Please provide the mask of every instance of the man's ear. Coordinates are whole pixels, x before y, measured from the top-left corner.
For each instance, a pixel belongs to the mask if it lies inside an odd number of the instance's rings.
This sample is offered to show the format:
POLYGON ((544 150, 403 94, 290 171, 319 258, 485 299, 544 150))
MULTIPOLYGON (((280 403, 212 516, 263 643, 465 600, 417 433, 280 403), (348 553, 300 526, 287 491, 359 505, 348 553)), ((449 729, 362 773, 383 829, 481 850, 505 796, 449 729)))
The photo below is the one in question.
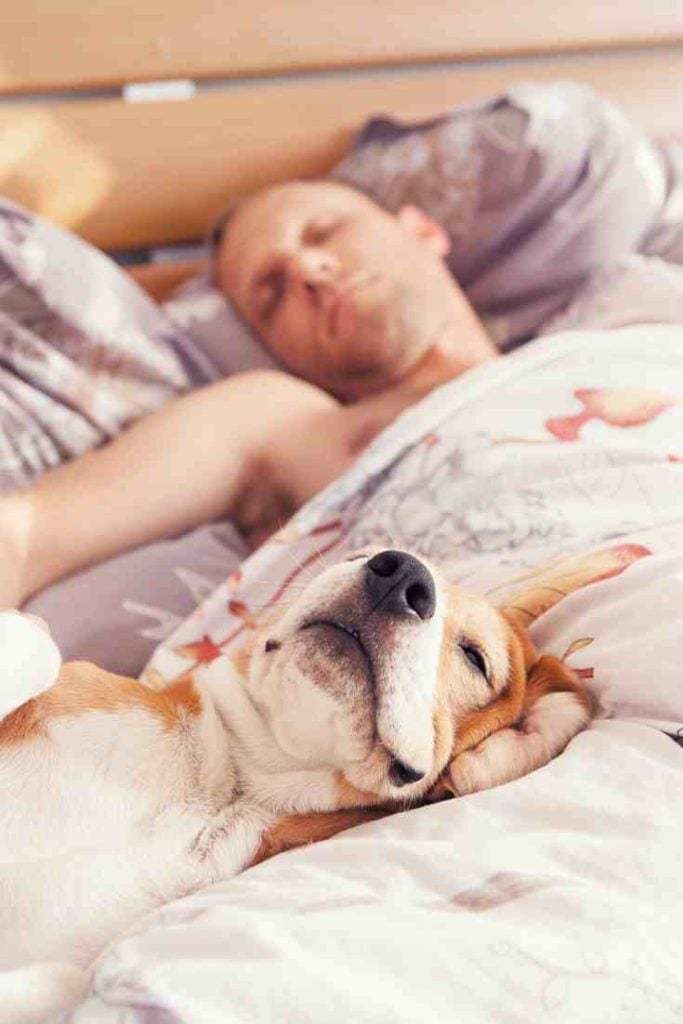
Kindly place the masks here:
POLYGON ((451 245, 450 238, 443 227, 420 208, 411 204, 406 204, 400 208, 396 216, 399 223, 414 236, 425 243, 439 256, 444 257, 450 252, 451 245))

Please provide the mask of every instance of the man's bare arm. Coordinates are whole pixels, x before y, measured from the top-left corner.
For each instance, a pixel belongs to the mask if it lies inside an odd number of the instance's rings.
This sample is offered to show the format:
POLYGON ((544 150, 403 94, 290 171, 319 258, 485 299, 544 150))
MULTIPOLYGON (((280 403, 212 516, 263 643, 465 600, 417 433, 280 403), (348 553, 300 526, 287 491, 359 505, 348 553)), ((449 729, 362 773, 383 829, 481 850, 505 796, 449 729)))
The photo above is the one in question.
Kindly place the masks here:
POLYGON ((304 467, 304 482, 294 488, 299 503, 343 470, 333 455, 317 468, 308 466, 306 454, 300 448, 306 437, 320 436, 337 416, 338 404, 318 389, 280 373, 262 372, 241 375, 184 396, 134 425, 112 443, 44 475, 35 485, 8 495, 0 501, 0 604, 20 605, 34 593, 62 577, 128 549, 179 533, 222 516, 230 516, 247 527, 271 516, 278 497, 269 472, 273 448, 288 453, 287 462, 295 467, 298 453, 304 467))

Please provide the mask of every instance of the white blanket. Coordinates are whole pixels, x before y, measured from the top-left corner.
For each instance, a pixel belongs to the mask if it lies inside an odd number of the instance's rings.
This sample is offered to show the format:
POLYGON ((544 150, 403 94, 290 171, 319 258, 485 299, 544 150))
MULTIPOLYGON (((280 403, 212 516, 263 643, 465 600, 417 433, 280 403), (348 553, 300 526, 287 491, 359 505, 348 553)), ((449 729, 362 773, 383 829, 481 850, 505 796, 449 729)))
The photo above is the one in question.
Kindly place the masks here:
POLYGON ((527 610, 538 646, 565 659, 588 680, 600 704, 600 719, 547 768, 497 790, 392 817, 307 850, 280 856, 233 881, 161 910, 104 955, 94 978, 94 994, 69 1020, 97 1024, 271 1022, 524 1024, 529 1021, 666 1023, 683 1017, 683 750, 661 730, 683 731, 683 327, 645 327, 556 335, 450 383, 401 417, 345 476, 299 513, 293 523, 252 557, 157 653, 148 676, 153 683, 231 652, 267 607, 326 558, 372 544, 411 547, 439 561, 453 579, 527 610))
POLYGON ((683 789, 683 753, 668 737, 646 727, 602 721, 546 768, 508 786, 365 826, 316 847, 287 854, 157 914, 144 930, 123 941, 104 960, 96 979, 96 993, 71 1019, 82 1024, 171 1024, 227 1024, 232 1021, 253 1024, 446 1024, 528 1024, 541 1021, 658 1024, 680 1021, 683 1010, 681 910, 681 793, 683 789))

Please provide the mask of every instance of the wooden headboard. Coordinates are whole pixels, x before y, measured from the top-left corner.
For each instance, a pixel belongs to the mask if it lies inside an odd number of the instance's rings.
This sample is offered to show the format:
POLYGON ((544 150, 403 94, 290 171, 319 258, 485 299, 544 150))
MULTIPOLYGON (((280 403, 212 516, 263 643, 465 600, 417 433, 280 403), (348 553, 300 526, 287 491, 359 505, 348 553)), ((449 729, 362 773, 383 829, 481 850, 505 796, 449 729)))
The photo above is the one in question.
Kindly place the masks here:
MULTIPOLYGON (((387 113, 408 119, 427 116, 522 80, 571 78, 594 84, 654 136, 683 137, 683 0, 580 0, 558 5, 546 0, 406 0, 348 0, 343 4, 318 0, 102 0, 25 0, 4 13, 0 52, 0 192, 69 227, 105 250, 143 254, 152 248, 196 241, 231 197, 265 183, 294 176, 324 173, 341 155, 352 133, 372 114, 387 113)), ((141 275, 152 291, 161 292, 180 271, 152 268, 141 275)))

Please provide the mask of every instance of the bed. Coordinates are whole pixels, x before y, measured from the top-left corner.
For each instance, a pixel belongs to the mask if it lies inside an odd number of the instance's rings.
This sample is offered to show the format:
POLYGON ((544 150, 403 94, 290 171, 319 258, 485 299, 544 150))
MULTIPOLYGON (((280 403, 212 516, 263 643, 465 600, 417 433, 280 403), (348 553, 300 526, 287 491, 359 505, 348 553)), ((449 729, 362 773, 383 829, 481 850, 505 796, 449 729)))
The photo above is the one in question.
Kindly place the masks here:
MULTIPOLYGON (((191 618, 164 631, 145 678, 156 686, 212 654, 231 657, 251 615, 288 584, 295 566, 391 536, 424 547, 470 586, 514 600, 532 621, 538 643, 562 656, 592 684, 600 703, 599 721, 550 766, 507 787, 367 825, 320 846, 284 855, 230 882, 161 910, 107 950, 95 971, 91 995, 69 1018, 72 1024, 240 1021, 472 1022, 567 1021, 673 1022, 683 1015, 680 857, 683 852, 681 815, 683 703, 680 675, 683 595, 683 349, 678 306, 662 324, 660 292, 647 312, 632 315, 657 326, 571 334, 571 317, 549 338, 527 345, 488 371, 447 386, 407 413, 378 439, 349 474, 300 512, 292 524, 202 599, 191 618)), ((683 10, 677 2, 630 3, 616 7, 584 2, 551 13, 542 2, 526 4, 523 19, 500 3, 350 5, 313 15, 310 3, 194 7, 185 2, 92 8, 67 0, 58 6, 28 2, 5 29, 0 75, 0 192, 113 254, 158 299, 202 267, 201 243, 218 212, 247 188, 296 175, 321 175, 338 163, 355 131, 372 114, 418 121, 525 82, 571 79, 594 87, 625 110, 634 124, 664 143, 683 139, 677 93, 683 85, 683 10)), ((620 280, 611 306, 624 308, 633 289, 620 280)))

